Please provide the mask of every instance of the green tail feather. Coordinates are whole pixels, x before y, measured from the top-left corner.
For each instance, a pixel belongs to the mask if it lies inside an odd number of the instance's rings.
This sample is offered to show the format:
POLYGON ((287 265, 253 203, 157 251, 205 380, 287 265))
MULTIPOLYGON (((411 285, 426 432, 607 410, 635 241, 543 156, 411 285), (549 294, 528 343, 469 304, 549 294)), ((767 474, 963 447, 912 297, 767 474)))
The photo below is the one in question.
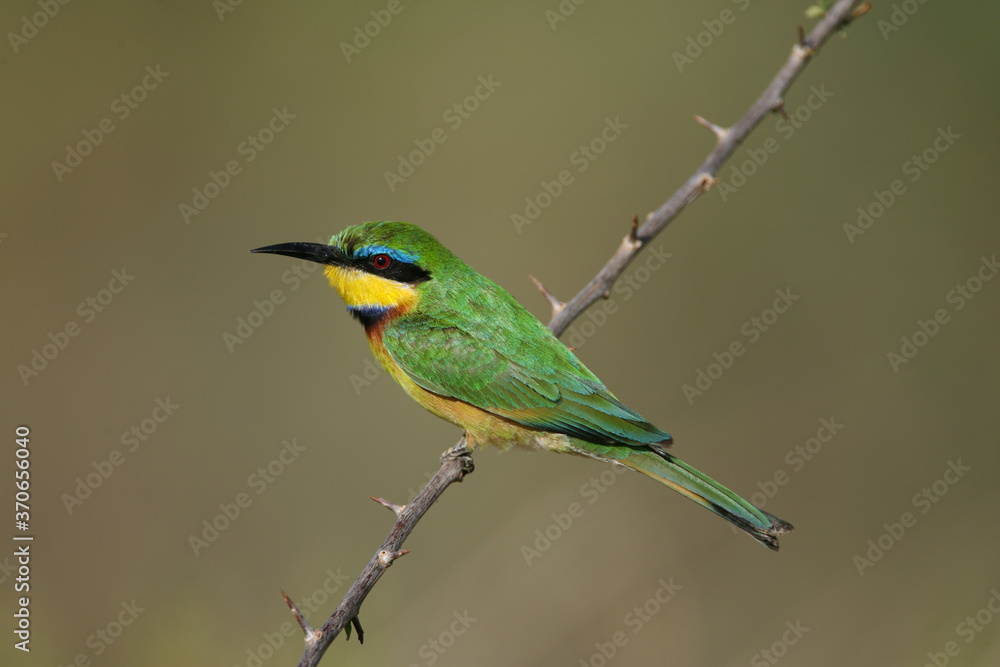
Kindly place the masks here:
POLYGON ((659 448, 648 451, 634 452, 619 462, 668 486, 729 521, 771 549, 776 551, 780 548, 777 536, 792 530, 793 525, 757 508, 733 492, 694 468, 659 448))

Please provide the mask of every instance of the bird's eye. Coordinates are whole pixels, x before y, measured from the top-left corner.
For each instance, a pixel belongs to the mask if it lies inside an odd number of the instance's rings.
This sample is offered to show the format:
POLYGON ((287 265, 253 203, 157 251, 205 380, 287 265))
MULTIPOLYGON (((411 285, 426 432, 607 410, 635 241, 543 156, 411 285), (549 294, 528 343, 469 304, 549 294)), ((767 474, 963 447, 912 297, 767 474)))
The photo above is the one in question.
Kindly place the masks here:
POLYGON ((382 254, 378 254, 373 256, 372 260, 372 264, 376 269, 383 270, 389 267, 391 263, 391 259, 389 255, 384 253, 382 254))

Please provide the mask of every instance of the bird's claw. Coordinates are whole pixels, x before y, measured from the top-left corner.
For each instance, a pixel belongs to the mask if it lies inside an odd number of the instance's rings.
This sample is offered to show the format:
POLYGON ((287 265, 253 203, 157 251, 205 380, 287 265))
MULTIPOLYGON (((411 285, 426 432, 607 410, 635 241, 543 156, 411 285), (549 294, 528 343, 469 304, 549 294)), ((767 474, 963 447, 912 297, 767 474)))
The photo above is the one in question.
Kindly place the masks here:
POLYGON ((459 443, 443 452, 441 456, 441 462, 445 463, 452 460, 458 460, 462 465, 462 469, 463 475, 470 473, 474 470, 474 464, 471 453, 464 436, 459 443))

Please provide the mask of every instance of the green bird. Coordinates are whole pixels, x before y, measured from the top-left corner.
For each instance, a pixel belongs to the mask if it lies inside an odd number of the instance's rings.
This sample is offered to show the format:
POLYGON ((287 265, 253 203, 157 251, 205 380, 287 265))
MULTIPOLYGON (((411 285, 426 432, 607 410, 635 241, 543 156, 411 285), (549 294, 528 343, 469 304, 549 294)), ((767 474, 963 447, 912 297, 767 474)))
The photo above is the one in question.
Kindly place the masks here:
POLYGON ((323 264, 326 277, 346 303, 348 310, 364 327, 374 356, 414 400, 432 413, 464 429, 470 449, 490 444, 506 450, 514 445, 584 456, 629 467, 659 481, 734 524, 773 550, 779 549, 778 536, 792 529, 790 524, 767 513, 666 451, 673 438, 619 401, 575 355, 505 290, 470 267, 427 232, 412 223, 384 221, 351 226, 331 238, 329 245, 297 242, 261 247, 251 252, 286 255, 323 264))

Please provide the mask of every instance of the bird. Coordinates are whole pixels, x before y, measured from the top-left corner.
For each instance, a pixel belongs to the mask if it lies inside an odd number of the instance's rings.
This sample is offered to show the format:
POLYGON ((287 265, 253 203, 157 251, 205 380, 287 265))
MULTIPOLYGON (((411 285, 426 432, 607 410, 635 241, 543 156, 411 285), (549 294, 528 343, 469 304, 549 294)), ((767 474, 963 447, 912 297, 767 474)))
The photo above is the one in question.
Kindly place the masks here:
POLYGON ((779 550, 779 537, 794 526, 762 510, 667 451, 674 439, 621 402, 556 336, 507 291, 472 268, 421 227, 404 221, 373 221, 350 226, 332 237, 329 243, 290 242, 256 248, 250 252, 282 255, 322 264, 329 283, 340 294, 350 314, 362 324, 374 356, 410 397, 431 413, 464 429, 466 445, 473 450, 489 445, 505 450, 516 446, 582 456, 633 469, 669 487, 725 519, 774 551, 779 550))

